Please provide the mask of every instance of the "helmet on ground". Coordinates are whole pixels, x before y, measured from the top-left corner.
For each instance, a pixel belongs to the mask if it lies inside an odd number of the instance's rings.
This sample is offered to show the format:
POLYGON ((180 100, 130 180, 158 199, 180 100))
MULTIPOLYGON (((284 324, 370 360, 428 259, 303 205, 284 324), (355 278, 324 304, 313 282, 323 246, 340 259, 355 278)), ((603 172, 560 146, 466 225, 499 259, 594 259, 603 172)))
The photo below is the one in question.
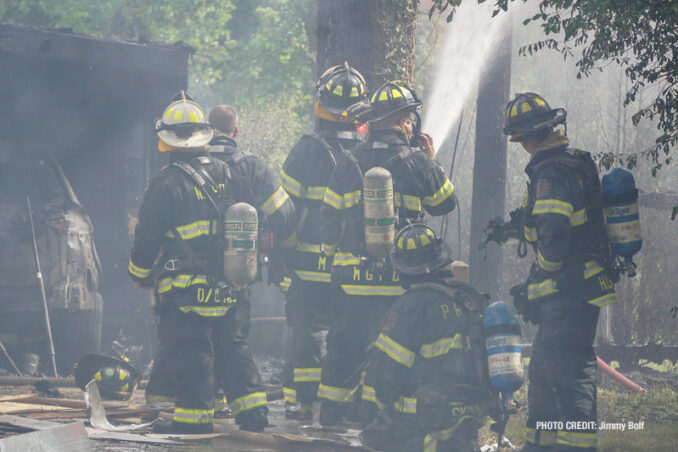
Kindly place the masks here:
POLYGON ((201 148, 209 143, 213 135, 213 128, 207 121, 204 113, 200 106, 183 90, 172 98, 171 102, 164 111, 161 118, 156 120, 156 134, 166 145, 172 148, 184 149, 201 148))
POLYGON ((563 108, 552 109, 546 101, 539 95, 535 93, 518 93, 513 100, 508 103, 506 109, 504 129, 504 134, 511 135, 510 141, 515 142, 524 140, 534 133, 544 130, 550 129, 559 124, 565 123, 567 113, 563 108))
POLYGON ((350 67, 346 61, 343 65, 335 66, 327 69, 319 79, 316 85, 317 92, 316 115, 321 118, 333 121, 342 121, 349 122, 346 111, 353 105, 367 99, 367 91, 364 77, 355 69, 350 67))
POLYGON ((451 249, 447 244, 438 238, 433 230, 424 224, 409 224, 400 231, 395 240, 395 245, 390 252, 390 257, 394 266, 399 273, 406 276, 420 276, 435 272, 445 267, 453 261, 451 249))
POLYGON ((131 364, 121 359, 99 354, 87 354, 80 359, 75 368, 75 376, 76 384, 84 391, 87 384, 93 379, 97 381, 100 394, 103 399, 116 400, 129 400, 135 392, 141 378, 140 372, 131 364))
POLYGON ((410 111, 414 112, 423 104, 414 91, 402 82, 396 81, 384 83, 372 96, 371 99, 371 112, 368 118, 370 122, 377 122, 398 113, 404 113, 410 111))

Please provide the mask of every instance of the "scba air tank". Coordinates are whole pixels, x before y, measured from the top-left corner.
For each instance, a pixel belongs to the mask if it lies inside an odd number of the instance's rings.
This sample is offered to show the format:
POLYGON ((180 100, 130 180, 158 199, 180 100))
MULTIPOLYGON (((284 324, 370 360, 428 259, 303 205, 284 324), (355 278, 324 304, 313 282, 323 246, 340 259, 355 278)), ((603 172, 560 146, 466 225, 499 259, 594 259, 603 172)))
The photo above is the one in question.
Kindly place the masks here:
POLYGON ((520 342, 521 331, 519 322, 515 311, 512 306, 502 301, 497 301, 488 306, 484 311, 483 320, 490 380, 492 387, 508 398, 512 397, 513 393, 521 387, 524 379, 520 342))
POLYGON ((612 252, 616 255, 624 258, 627 276, 635 276, 635 265, 632 258, 642 248, 642 241, 639 217, 638 198, 638 192, 633 175, 628 171, 621 168, 615 168, 602 177, 602 190, 605 207, 604 211, 612 252))
POLYGON ((228 208, 224 216, 225 225, 224 236, 225 241, 224 254, 224 276, 227 282, 237 287, 243 287, 255 280, 257 272, 257 248, 256 244, 258 236, 258 217, 256 209, 247 203, 235 203, 228 208))
POLYGON ((363 191, 366 250, 373 256, 380 259, 387 257, 393 245, 395 237, 395 223, 393 183, 391 173, 386 169, 379 167, 374 167, 366 172, 363 177, 363 191))

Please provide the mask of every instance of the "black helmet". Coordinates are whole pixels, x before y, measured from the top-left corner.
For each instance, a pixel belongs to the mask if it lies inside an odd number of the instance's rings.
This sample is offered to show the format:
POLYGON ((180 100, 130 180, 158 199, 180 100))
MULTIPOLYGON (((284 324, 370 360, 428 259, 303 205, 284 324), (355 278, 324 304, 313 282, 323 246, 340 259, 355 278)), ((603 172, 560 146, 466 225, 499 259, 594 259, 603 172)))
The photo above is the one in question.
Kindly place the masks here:
POLYGON ((140 372, 131 364, 123 360, 109 356, 97 354, 87 354, 80 359, 75 368, 75 376, 76 384, 84 391, 87 384, 93 379, 97 381, 101 397, 105 399, 116 400, 129 400, 135 392, 141 378, 140 372))
POLYGON ((371 101, 371 112, 368 118, 370 122, 377 122, 390 116, 397 113, 409 111, 414 111, 422 105, 422 101, 417 97, 415 92, 402 82, 395 81, 384 83, 372 96, 371 101))
POLYGON ((346 61, 343 65, 335 66, 327 69, 319 79, 316 85, 318 102, 327 110, 331 113, 337 115, 342 115, 352 105, 362 101, 367 98, 366 82, 364 78, 356 69, 351 68, 346 61))
POLYGON ((395 245, 390 252, 390 257, 394 266, 399 273, 406 276, 419 276, 432 273, 441 269, 452 262, 452 252, 449 246, 437 237, 434 231, 425 224, 409 224, 400 231, 395 240, 395 245))
POLYGON ((504 134, 511 135, 510 141, 514 142, 524 140, 528 135, 541 130, 549 129, 559 124, 565 123, 567 113, 563 108, 552 109, 546 101, 539 95, 535 93, 518 93, 513 100, 508 103, 506 109, 504 129, 504 134))

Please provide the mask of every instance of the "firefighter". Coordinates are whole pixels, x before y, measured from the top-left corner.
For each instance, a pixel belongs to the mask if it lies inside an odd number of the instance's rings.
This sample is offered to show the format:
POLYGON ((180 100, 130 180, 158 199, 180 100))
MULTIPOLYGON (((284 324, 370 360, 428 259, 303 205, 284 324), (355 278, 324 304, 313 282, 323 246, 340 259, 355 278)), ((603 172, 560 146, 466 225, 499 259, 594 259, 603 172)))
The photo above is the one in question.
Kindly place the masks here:
POLYGON ((488 376, 484 370, 485 353, 483 345, 481 315, 484 304, 484 298, 470 286, 455 280, 449 266, 453 259, 451 250, 427 225, 411 224, 402 229, 391 252, 391 261, 398 272, 406 292, 387 311, 378 337, 370 353, 365 379, 373 385, 380 408, 379 416, 362 434, 363 443, 375 449, 386 451, 477 451, 477 432, 485 417, 485 398, 489 392, 488 376))
POLYGON ((290 372, 284 377, 283 388, 286 405, 286 417, 311 420, 311 404, 316 398, 321 369, 321 352, 330 322, 330 280, 331 260, 321 253, 320 226, 320 207, 331 175, 344 150, 352 149, 364 140, 364 135, 358 132, 354 123, 347 115, 347 108, 367 100, 365 80, 359 72, 346 63, 326 70, 316 83, 316 100, 314 108, 316 119, 315 132, 304 135, 288 154, 280 175, 280 183, 294 201, 298 217, 296 249, 289 255, 287 265, 291 273, 291 283, 286 293, 288 324, 292 326, 289 356, 290 372))
MULTIPOLYGON (((214 135, 210 143, 209 151, 211 155, 227 163, 231 171, 244 179, 254 196, 259 217, 264 219, 265 227, 264 234, 274 235, 273 244, 280 242, 280 247, 289 247, 294 245, 294 223, 296 219, 293 204, 286 192, 279 185, 276 178, 265 164, 255 155, 239 151, 235 139, 239 132, 237 111, 228 105, 219 105, 211 110, 207 119, 214 129, 214 135)), ((146 391, 146 400, 149 405, 154 406, 164 402, 175 402, 176 385, 166 368, 166 356, 168 351, 161 349, 156 354, 146 391)), ((247 340, 250 324, 248 316, 242 316, 243 324, 239 325, 237 330, 241 340, 247 340)), ((225 408, 227 400, 221 390, 215 396, 215 412, 225 408)), ((226 379, 234 371, 232 367, 221 368, 220 363, 216 363, 216 375, 226 379)), ((275 256, 266 256, 276 260, 273 265, 269 265, 269 274, 274 273, 276 277, 281 274, 280 270, 271 272, 281 260, 275 256)), ((272 249, 262 250, 270 254, 277 254, 272 243, 272 249)), ((249 299, 242 303, 243 310, 249 307, 249 299)), ((246 296, 249 294, 245 291, 241 295, 246 296)))
POLYGON ((526 426, 527 450, 596 450, 596 428, 573 430, 567 426, 594 426, 597 417, 596 394, 596 359, 593 346, 600 307, 617 301, 612 276, 611 259, 602 210, 601 189, 596 166, 589 153, 570 147, 566 134, 555 127, 566 122, 566 111, 560 108, 552 109, 542 97, 534 93, 521 93, 509 102, 506 111, 504 133, 510 136, 510 141, 519 142, 530 155, 530 160, 525 169, 529 181, 522 208, 523 240, 532 245, 536 257, 523 290, 513 291, 518 295, 514 300, 519 313, 539 327, 533 346, 529 369, 529 413, 526 426), (563 429, 543 429, 540 421, 563 421, 563 429))
MULTIPOLYGON (((322 236, 324 252, 333 256, 333 283, 338 289, 334 305, 335 317, 327 339, 327 355, 324 362, 318 394, 322 401, 320 421, 325 426, 335 426, 347 412, 350 404, 355 400, 361 376, 360 369, 367 348, 377 335, 382 316, 395 299, 403 293, 398 273, 387 258, 380 261, 370 256, 366 250, 362 197, 363 175, 369 170, 378 166, 388 170, 392 176, 397 226, 402 229, 406 224, 424 222, 424 211, 432 215, 443 215, 453 210, 457 204, 453 186, 440 165, 429 157, 423 149, 433 154, 433 147, 430 139, 415 148, 410 145, 421 138, 415 133, 418 115, 417 110, 422 104, 410 88, 397 82, 390 82, 383 85, 371 96, 371 108, 366 115, 369 120, 369 140, 346 155, 335 169, 324 197, 322 212, 322 236)), ((375 401, 372 387, 362 386, 362 399, 369 402, 375 401)), ((376 406, 367 409, 367 416, 376 411, 376 406)))
POLYGON ((243 331, 249 320, 249 308, 246 296, 223 285, 223 251, 221 244, 223 213, 231 204, 238 201, 256 205, 256 201, 245 180, 229 170, 228 165, 210 156, 207 149, 214 132, 200 107, 182 90, 172 101, 156 124, 159 152, 169 152, 170 162, 150 184, 140 207, 128 272, 139 287, 154 288, 158 304, 160 348, 166 351, 166 368, 177 385, 173 423, 159 426, 159 431, 191 433, 211 432, 214 409, 214 361, 227 363, 232 374, 225 388, 230 406, 241 429, 261 432, 267 424, 267 402, 262 380, 256 368, 243 331))

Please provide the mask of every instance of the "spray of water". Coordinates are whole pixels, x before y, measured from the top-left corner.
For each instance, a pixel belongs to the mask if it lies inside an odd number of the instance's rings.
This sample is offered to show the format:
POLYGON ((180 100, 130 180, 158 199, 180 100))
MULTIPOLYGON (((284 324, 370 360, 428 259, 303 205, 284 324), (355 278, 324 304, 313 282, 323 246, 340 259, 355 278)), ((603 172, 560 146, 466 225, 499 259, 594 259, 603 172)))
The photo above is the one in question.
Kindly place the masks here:
POLYGON ((509 19, 509 14, 501 13, 492 19, 492 12, 495 6, 490 2, 479 4, 467 0, 458 8, 453 20, 447 27, 438 58, 432 88, 426 100, 424 109, 423 130, 434 138, 434 142, 440 145, 446 138, 452 126, 457 122, 468 96, 472 92, 484 66, 497 42, 503 35, 509 19))

